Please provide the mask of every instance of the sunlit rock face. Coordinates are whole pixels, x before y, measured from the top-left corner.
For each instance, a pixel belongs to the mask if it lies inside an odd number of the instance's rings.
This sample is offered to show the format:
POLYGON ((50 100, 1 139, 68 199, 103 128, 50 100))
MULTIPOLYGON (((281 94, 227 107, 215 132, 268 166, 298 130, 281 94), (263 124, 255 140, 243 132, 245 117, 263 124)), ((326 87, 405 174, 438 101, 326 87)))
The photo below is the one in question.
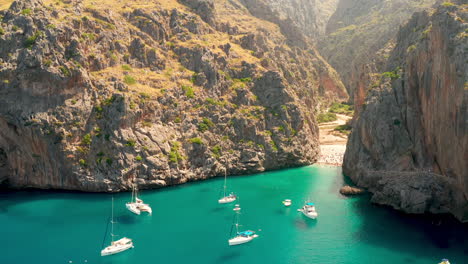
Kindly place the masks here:
POLYGON ((318 131, 314 115, 319 101, 346 100, 347 94, 336 72, 321 57, 310 42, 294 24, 289 24, 270 9, 265 17, 248 10, 242 1, 147 1, 143 9, 138 1, 113 1, 111 6, 107 1, 60 1, 51 3, 38 0, 20 0, 13 3, 10 9, 2 11, 3 20, 0 37, 0 182, 12 188, 32 187, 94 191, 126 191, 134 180, 143 188, 155 188, 227 174, 244 174, 315 163, 318 153, 318 131))
POLYGON ((468 221, 468 94, 467 86, 468 74, 466 57, 468 57, 467 24, 468 15, 465 4, 455 2, 455 4, 446 4, 425 12, 416 13, 406 25, 399 30, 397 41, 386 64, 386 72, 382 74, 376 85, 368 88, 362 111, 357 118, 347 146, 343 167, 346 174, 359 185, 367 188, 374 193, 372 200, 377 203, 386 204, 410 213, 451 213, 463 221, 468 221))

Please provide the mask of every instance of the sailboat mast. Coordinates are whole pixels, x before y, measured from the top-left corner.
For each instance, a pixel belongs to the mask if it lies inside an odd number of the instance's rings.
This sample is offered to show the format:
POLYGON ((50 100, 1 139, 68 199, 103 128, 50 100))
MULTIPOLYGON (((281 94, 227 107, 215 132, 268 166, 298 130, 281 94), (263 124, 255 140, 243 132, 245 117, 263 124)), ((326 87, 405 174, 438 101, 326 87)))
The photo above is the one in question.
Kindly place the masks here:
POLYGON ((227 183, 227 175, 226 170, 225 168, 225 172, 224 187, 224 193, 223 197, 226 197, 227 183))
POLYGON ((236 234, 240 233, 239 232, 239 228, 238 230, 239 223, 240 213, 238 212, 236 212, 237 216, 236 229, 236 234))
POLYGON ((111 221, 111 237, 113 243, 114 241, 114 223, 113 219, 114 213, 114 196, 112 196, 112 206, 111 221))

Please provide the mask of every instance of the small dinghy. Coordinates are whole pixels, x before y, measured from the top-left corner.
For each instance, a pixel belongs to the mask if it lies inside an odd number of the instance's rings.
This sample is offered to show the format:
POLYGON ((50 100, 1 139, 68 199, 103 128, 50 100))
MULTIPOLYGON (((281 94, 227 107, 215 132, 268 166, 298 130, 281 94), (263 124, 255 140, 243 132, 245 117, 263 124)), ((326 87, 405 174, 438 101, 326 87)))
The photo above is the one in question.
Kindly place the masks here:
POLYGON ((286 200, 282 201, 283 205, 287 207, 291 206, 292 202, 290 199, 284 199, 286 200))
POLYGON ((308 202, 300 209, 297 210, 301 212, 302 212, 305 216, 312 219, 316 219, 318 217, 318 213, 317 212, 314 203, 308 202))
POLYGON ((233 207, 233 211, 240 211, 241 209, 239 204, 236 204, 234 208, 233 207))

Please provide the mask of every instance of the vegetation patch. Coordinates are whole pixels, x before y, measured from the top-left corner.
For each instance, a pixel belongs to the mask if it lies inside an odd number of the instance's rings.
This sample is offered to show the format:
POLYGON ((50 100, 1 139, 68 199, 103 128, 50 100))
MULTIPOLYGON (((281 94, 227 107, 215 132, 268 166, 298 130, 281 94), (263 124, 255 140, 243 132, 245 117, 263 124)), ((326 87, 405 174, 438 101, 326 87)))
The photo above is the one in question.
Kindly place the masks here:
POLYGON ((352 127, 348 124, 343 124, 345 125, 340 125, 335 128, 334 131, 337 131, 344 134, 349 134, 351 131, 352 127))
POLYGON ((198 129, 200 132, 204 132, 208 130, 213 126, 214 126, 214 124, 211 120, 207 118, 203 118, 202 120, 203 121, 198 124, 198 129))
POLYGON ((124 78, 124 83, 128 85, 133 85, 137 83, 136 79, 133 77, 129 75, 125 75, 124 78))
POLYGON ((213 154, 214 157, 216 158, 220 158, 221 154, 221 146, 217 145, 215 146, 214 146, 211 150, 213 154))
POLYGON ((184 158, 180 153, 180 146, 181 146, 180 142, 176 141, 175 141, 173 142, 172 143, 171 150, 169 154, 169 161, 173 163, 178 163, 178 162, 183 160, 184 158))
POLYGON ((43 32, 41 31, 36 31, 32 36, 28 37, 24 43, 25 48, 31 49, 36 42, 39 37, 43 35, 43 32))
POLYGON ((190 142, 194 144, 202 145, 203 143, 202 139, 198 137, 194 137, 194 138, 189 139, 189 143, 190 142))
POLYGON ((92 141, 91 135, 89 133, 85 135, 84 135, 82 139, 81 144, 87 146, 91 145, 92 141))
POLYGON ((317 117, 317 122, 320 123, 332 122, 337 120, 337 117, 335 113, 332 113, 329 112, 325 113, 320 113, 317 117))
POLYGON ((354 111, 353 106, 345 103, 336 103, 336 102, 332 104, 329 110, 330 113, 340 114, 349 115, 353 115, 354 111))
POLYGON ((191 99, 195 97, 194 91, 192 87, 190 86, 183 85, 182 88, 182 89, 184 92, 186 97, 191 98, 191 99))

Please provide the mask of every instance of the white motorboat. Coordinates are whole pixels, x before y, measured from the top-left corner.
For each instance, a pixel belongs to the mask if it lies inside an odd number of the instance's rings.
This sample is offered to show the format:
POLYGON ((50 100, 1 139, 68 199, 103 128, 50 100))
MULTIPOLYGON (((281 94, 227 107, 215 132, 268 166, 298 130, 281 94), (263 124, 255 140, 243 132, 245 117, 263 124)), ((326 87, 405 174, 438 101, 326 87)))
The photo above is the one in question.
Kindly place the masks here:
POLYGON ((130 211, 140 216, 141 212, 146 212, 151 215, 152 213, 152 208, 148 205, 150 204, 145 204, 142 199, 138 198, 138 190, 136 186, 137 185, 133 185, 131 202, 126 203, 126 208, 130 211))
POLYGON ((314 203, 308 202, 300 209, 297 210, 300 211, 307 217, 312 219, 316 219, 318 216, 318 214, 315 207, 314 203))
POLYGON ((227 195, 227 174, 225 169, 225 174, 223 190, 223 196, 218 201, 219 204, 224 204, 234 202, 237 198, 235 194, 233 193, 229 193, 231 194, 227 195))
POLYGON ((450 264, 449 260, 447 259, 442 259, 440 263, 438 264, 450 264))
POLYGON ((230 246, 242 244, 252 241, 253 239, 258 237, 258 235, 254 233, 256 232, 250 230, 239 232, 240 205, 236 205, 236 207, 234 208, 235 212, 235 219, 233 225, 231 229, 231 234, 233 230, 234 225, 235 227, 235 236, 232 238, 228 240, 228 242, 230 246), (239 209, 237 211, 236 208, 237 208, 239 209))
POLYGON ((124 251, 134 247, 132 239, 131 239, 124 237, 116 241, 114 241, 114 229, 113 213, 114 205, 114 199, 112 196, 112 204, 111 225, 111 244, 102 250, 101 251, 101 256, 106 256, 116 254, 124 251))
POLYGON ((292 202, 290 199, 286 199, 283 201, 281 202, 285 205, 284 206, 288 207, 291 206, 292 202))

